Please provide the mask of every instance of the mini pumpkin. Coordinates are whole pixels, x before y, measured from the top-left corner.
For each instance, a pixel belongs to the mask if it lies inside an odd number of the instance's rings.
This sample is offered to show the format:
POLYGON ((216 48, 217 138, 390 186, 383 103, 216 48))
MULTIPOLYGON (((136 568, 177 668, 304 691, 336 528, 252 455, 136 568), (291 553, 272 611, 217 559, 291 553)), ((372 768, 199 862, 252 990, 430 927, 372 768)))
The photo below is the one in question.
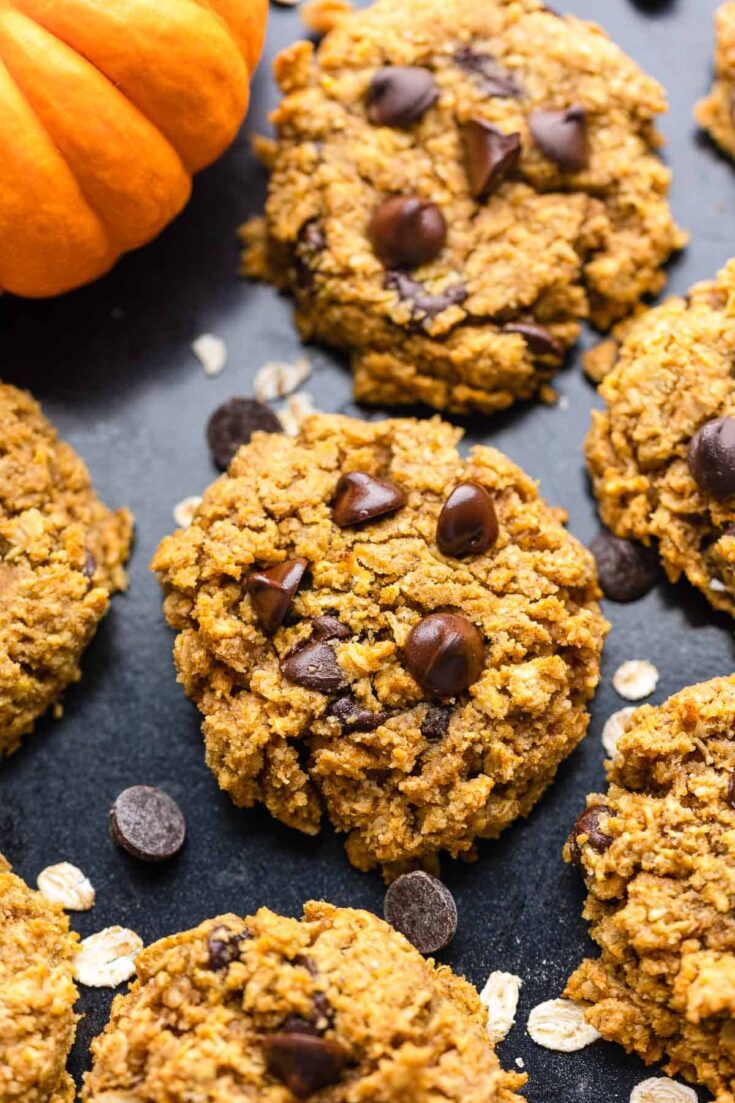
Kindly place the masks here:
POLYGON ((120 255, 152 239, 187 204, 193 174, 217 158, 235 136, 248 106, 250 79, 261 52, 268 0, 0 0, 0 289, 31 297, 48 297, 88 282, 110 269, 120 255))

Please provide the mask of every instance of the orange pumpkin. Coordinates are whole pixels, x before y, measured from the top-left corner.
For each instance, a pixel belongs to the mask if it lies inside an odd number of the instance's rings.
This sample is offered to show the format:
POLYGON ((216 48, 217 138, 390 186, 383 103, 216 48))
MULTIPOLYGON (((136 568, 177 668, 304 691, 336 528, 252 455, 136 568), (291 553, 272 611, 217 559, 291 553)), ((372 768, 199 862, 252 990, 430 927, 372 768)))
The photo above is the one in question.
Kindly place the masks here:
POLYGON ((0 288, 31 297, 50 296, 86 283, 110 269, 121 254, 151 240, 184 207, 191 193, 191 175, 216 159, 234 138, 248 106, 250 78, 261 52, 268 0, 0 0, 0 288))

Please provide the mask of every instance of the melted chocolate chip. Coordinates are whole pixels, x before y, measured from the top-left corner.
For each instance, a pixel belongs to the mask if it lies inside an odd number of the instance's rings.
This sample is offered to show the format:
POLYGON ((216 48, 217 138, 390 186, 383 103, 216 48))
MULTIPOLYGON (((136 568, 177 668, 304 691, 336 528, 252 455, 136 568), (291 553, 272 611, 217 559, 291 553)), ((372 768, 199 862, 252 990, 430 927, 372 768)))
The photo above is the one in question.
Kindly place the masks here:
POLYGON ((421 724, 421 734, 428 742, 439 742, 445 737, 448 731, 451 714, 451 709, 443 705, 434 705, 428 707, 421 724))
POLYGON ((282 623, 308 566, 308 560, 299 557, 255 573, 248 578, 247 587, 255 611, 265 631, 269 634, 275 632, 282 623))
POLYGON ((303 1033, 289 1033, 285 1031, 263 1039, 267 1067, 272 1076, 287 1087, 290 1092, 299 1099, 305 1099, 316 1092, 337 1082, 348 1060, 348 1054, 342 1046, 333 1041, 303 1033))
POLYGON ((344 683, 344 677, 333 650, 329 643, 321 641, 311 641, 300 647, 281 662, 282 673, 288 680, 298 685, 327 694, 337 692, 344 683))
POLYGON ((537 109, 529 112, 528 123, 531 135, 535 143, 544 154, 564 171, 576 172, 585 169, 589 163, 589 149, 586 112, 582 106, 576 105, 563 110, 551 110, 537 109))
POLYGON ((351 630, 338 619, 338 617, 330 615, 323 615, 313 619, 312 624, 312 639, 319 640, 347 639, 352 635, 351 630))
POLYGON ((304 1034, 318 1037, 323 1033, 314 1021, 307 1020, 297 1014, 292 1014, 287 1017, 283 1024, 283 1032, 289 1034, 304 1034))
POLYGON ((523 337, 531 353, 538 356, 549 356, 561 359, 564 354, 564 347, 553 335, 548 329, 534 323, 516 322, 506 324, 503 328, 505 332, 518 334, 523 337))
POLYGON ((275 413, 265 404, 255 399, 240 397, 233 397, 216 409, 210 417, 207 428, 207 439, 215 464, 223 470, 227 468, 240 447, 249 442, 254 432, 259 431, 271 433, 282 432, 282 425, 275 413))
POLYGON ((507 134, 496 127, 480 119, 470 119, 461 129, 468 183, 471 195, 479 201, 484 202, 499 185, 517 166, 521 152, 521 139, 518 133, 507 134))
POLYGON ((459 305, 465 301, 468 294, 466 286, 462 283, 456 283, 435 294, 427 292, 423 283, 414 280, 402 271, 390 271, 386 273, 384 284, 387 288, 396 290, 400 299, 411 304, 411 320, 420 326, 430 321, 453 305, 459 305))
POLYGON ((333 509, 333 521, 341 528, 352 527, 398 511, 406 504, 407 497, 405 491, 393 482, 362 472, 348 472, 341 476, 337 484, 333 509))
POLYGON ((307 288, 313 284, 313 275, 320 255, 324 252, 327 243, 325 234, 316 221, 309 221, 301 229, 295 251, 295 265, 297 282, 300 287, 307 288))
POLYGON ((688 452, 688 464, 693 478, 702 492, 718 501, 724 501, 735 492, 735 417, 720 417, 707 422, 696 432, 691 441, 688 452))
POLYGON ((476 50, 472 46, 466 45, 459 48, 454 55, 454 59, 459 68, 476 78, 487 95, 502 98, 520 98, 523 94, 523 90, 519 82, 513 74, 504 68, 493 58, 489 55, 476 50))
POLYGON ((586 835, 586 844, 599 853, 604 853, 612 844, 612 838, 600 830, 599 823, 601 816, 610 812, 607 805, 595 805, 584 810, 577 818, 568 840, 572 860, 577 866, 582 866, 582 850, 578 840, 581 835, 586 835))
POLYGON ((479 630, 464 617, 449 613, 434 613, 423 618, 411 631, 406 642, 405 653, 407 664, 413 677, 426 692, 441 697, 455 697, 479 679, 484 665, 484 644, 479 630))
POLYGON ((659 559, 654 549, 645 547, 638 543, 617 537, 604 531, 596 537, 590 545, 590 550, 595 558, 600 584, 605 595, 612 600, 625 603, 640 599, 654 587, 659 577, 659 559))
POLYGON ((495 544, 499 533, 499 525, 493 501, 486 489, 476 482, 468 481, 457 485, 446 499, 438 519, 436 537, 438 547, 444 555, 459 558, 471 555, 482 555, 495 544))
POLYGON ((389 886, 384 899, 384 914, 387 921, 416 947, 422 954, 432 954, 446 947, 451 941, 456 933, 458 919, 456 903, 449 889, 438 879, 423 871, 413 871, 398 878, 389 886))
POLYGON ((405 127, 416 121, 435 103, 439 93, 432 72, 426 68, 414 66, 390 66, 379 69, 374 75, 367 90, 367 115, 371 124, 405 127))
POLYGON ((436 204, 411 196, 393 196, 380 203, 373 214, 368 227, 368 236, 377 256, 389 268, 415 268, 438 257, 446 242, 447 228, 443 214, 436 204))
POLYGON ((239 959, 240 953, 240 944, 251 937, 250 932, 246 929, 238 933, 232 932, 223 927, 217 927, 208 935, 208 968, 213 971, 221 971, 225 969, 233 962, 239 959))
POLYGON ((386 711, 373 712, 360 706, 353 696, 349 695, 340 698, 333 703, 329 711, 331 715, 335 717, 345 729, 361 732, 369 732, 375 730, 387 721, 389 715, 386 711))

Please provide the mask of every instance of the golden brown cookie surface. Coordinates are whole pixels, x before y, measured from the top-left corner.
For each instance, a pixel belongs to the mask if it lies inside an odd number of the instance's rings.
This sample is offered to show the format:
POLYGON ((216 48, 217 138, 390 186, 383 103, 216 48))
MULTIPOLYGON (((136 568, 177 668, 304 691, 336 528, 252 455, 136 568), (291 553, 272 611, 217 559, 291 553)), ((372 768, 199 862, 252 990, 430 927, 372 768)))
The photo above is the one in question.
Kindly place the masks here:
POLYGON ((698 103, 695 114, 697 121, 711 136, 723 150, 735 158, 735 2, 728 0, 717 11, 715 16, 716 46, 715 64, 716 76, 711 92, 698 103))

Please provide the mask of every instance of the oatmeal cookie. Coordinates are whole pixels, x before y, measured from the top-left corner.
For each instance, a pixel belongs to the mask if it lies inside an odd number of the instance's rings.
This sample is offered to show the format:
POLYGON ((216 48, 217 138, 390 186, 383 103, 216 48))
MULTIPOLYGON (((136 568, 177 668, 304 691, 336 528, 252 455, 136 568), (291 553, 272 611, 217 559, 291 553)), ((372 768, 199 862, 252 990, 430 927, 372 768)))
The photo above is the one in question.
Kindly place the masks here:
POLYGON ((129 994, 116 998, 107 1030, 92 1044, 93 1070, 86 1076, 83 1103, 105 1103, 129 1098, 142 1103, 234 1100, 282 1103, 292 1099, 329 1099, 330 1103, 366 1101, 428 1103, 439 1099, 454 1103, 523 1103, 515 1093, 526 1077, 501 1070, 485 1030, 483 1009, 475 989, 447 968, 426 959, 386 923, 365 912, 309 902, 301 920, 280 917, 265 909, 244 920, 229 914, 157 943, 137 958, 138 977, 129 994))
POLYGON ((608 792, 588 797, 588 807, 577 820, 564 855, 582 866, 588 890, 585 914, 602 955, 584 962, 569 981, 566 994, 587 1004, 586 1017, 604 1037, 638 1053, 647 1063, 667 1057, 667 1071, 705 1085, 720 1103, 734 1103, 735 1087, 735 917, 735 675, 684 689, 660 706, 642 706, 628 719, 613 762, 608 765, 608 792))
POLYGON ((379 0, 369 9, 349 14, 327 3, 324 12, 337 24, 317 48, 303 41, 284 51, 274 68, 285 97, 273 116, 278 141, 259 145, 272 171, 266 216, 244 227, 244 274, 268 280, 293 294, 302 338, 320 340, 351 353, 356 398, 377 403, 425 403, 438 409, 493 411, 532 394, 559 369, 565 349, 575 341, 581 317, 606 328, 664 285, 663 263, 685 240, 666 205, 670 174, 655 154, 660 142, 653 120, 666 106, 663 90, 616 47, 598 27, 575 18, 557 16, 537 0, 379 0))
POLYGON ((73 964, 77 949, 77 935, 70 932, 68 921, 61 908, 48 902, 11 872, 0 854, 0 1103, 71 1103, 75 1095, 73 1082, 65 1071, 66 1059, 74 1039, 77 1021, 72 1009, 78 995, 73 980, 73 964))
POLYGON ((0 755, 12 752, 40 715, 57 702, 65 686, 80 679, 80 658, 108 607, 111 592, 125 588, 124 563, 128 555, 133 521, 126 509, 111 513, 97 498, 84 463, 68 444, 61 441, 30 394, 0 383, 0 678, 0 755))
POLYGON ((735 346, 735 261, 731 261, 715 280, 695 285, 686 298, 673 298, 640 316, 621 336, 614 368, 606 374, 599 390, 607 409, 594 412, 585 450, 602 520, 616 536, 656 545, 668 577, 675 582, 683 573, 716 608, 735 614, 735 381, 732 370, 735 346))
POLYGON ((331 414, 309 419, 298 438, 259 433, 236 456, 228 472, 208 489, 191 525, 163 541, 152 563, 165 588, 165 614, 178 633, 174 652, 180 680, 203 714, 207 759, 220 784, 240 806, 262 801, 279 820, 308 833, 317 833, 323 812, 347 838, 349 857, 359 869, 399 863, 430 864, 435 852, 468 853, 477 837, 495 837, 516 817, 527 814, 587 729, 586 704, 597 686, 600 653, 606 626, 597 606, 598 589, 592 556, 563 529, 563 514, 543 503, 532 480, 494 448, 475 447, 466 460, 456 451, 461 431, 440 421, 387 420, 370 423, 331 414))
POLYGON ((715 17, 716 39, 716 55, 715 59, 716 77, 709 95, 698 103, 695 113, 696 120, 710 135, 717 144, 731 157, 735 157, 735 2, 729 0, 717 10, 715 17))

